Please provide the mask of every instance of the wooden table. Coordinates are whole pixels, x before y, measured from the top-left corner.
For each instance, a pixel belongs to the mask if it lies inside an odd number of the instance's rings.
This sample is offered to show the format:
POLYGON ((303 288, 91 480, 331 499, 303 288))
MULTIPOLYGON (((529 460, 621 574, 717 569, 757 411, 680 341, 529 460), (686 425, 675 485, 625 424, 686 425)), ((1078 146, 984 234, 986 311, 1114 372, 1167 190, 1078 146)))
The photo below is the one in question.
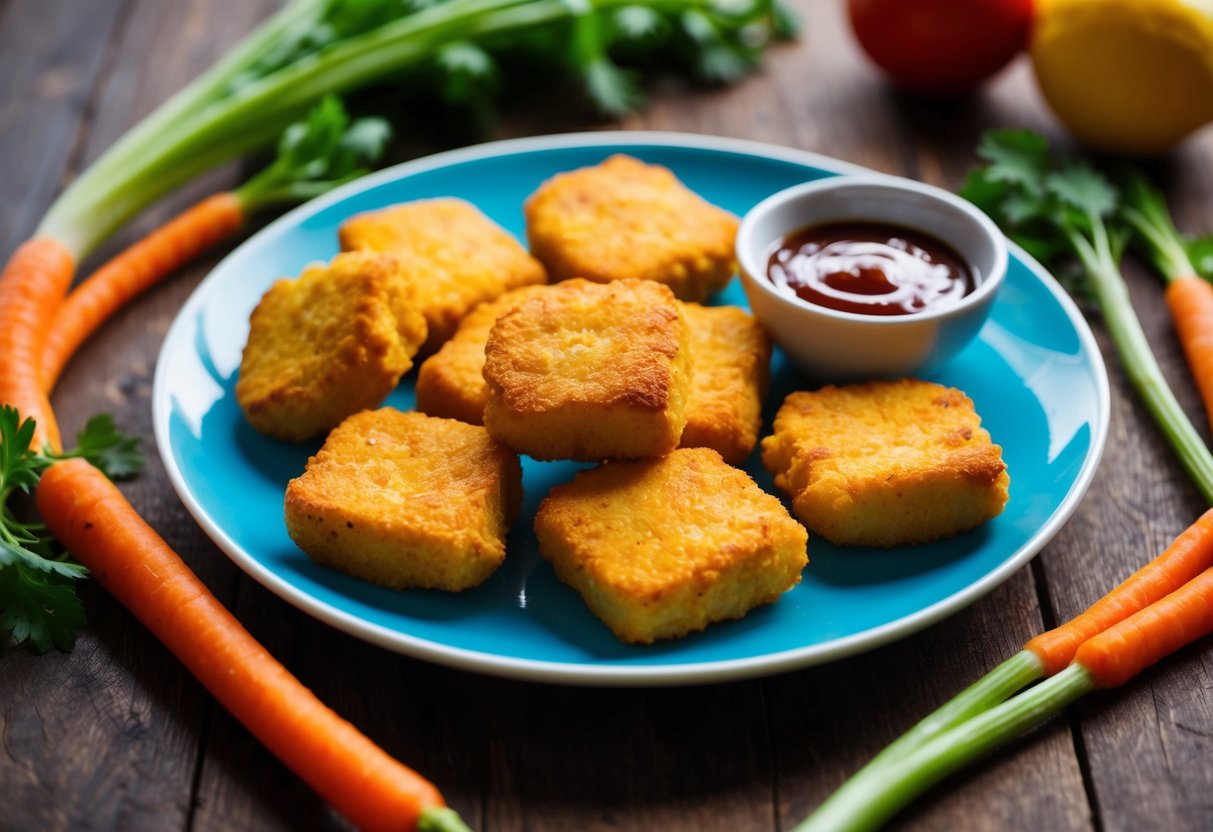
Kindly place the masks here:
MULTIPOLYGON (((861 656, 772 678, 693 688, 627 690, 556 687, 483 677, 414 661, 349 638, 293 609, 240 572, 197 528, 174 494, 153 451, 146 473, 124 487, 131 500, 259 639, 308 685, 393 754, 431 776, 466 820, 480 830, 759 830, 788 828, 908 725, 1049 625, 1072 616, 1158 551, 1202 510, 1202 503, 1110 359, 1113 399, 1111 436, 1098 476, 1077 513, 1033 563, 969 609, 917 635, 861 656)), ((93 582, 82 587, 90 621, 71 654, 0 652, 0 829, 323 829, 343 826, 318 799, 219 708, 169 653, 93 582)), ((28 236, 55 193, 137 119, 203 68, 275 5, 271 0, 0 0, 0 255, 28 236)), ((1176 655, 1122 690, 1095 695, 917 803, 898 823, 912 829, 1167 830, 1213 829, 1213 653, 1207 640, 1176 655)), ((581 111, 529 102, 500 126, 502 136, 615 127, 703 132, 786 144, 954 188, 971 162, 980 131, 991 126, 1031 126, 1060 138, 1022 62, 969 101, 931 106, 892 94, 856 51, 835 0, 800 0, 809 20, 801 42, 774 49, 762 73, 729 90, 661 85, 646 112, 613 126, 581 111)), ((69 435, 94 411, 113 411, 120 426, 150 438, 154 356, 173 314, 222 253, 216 251, 126 310, 71 365, 53 402, 69 435)), ((1206 133, 1153 166, 1183 226, 1213 229, 1213 137, 1206 133)), ((1130 265, 1134 297, 1161 362, 1195 421, 1204 424, 1152 277, 1130 265)), ((205 193, 238 181, 241 171, 225 168, 181 193, 118 236, 120 245, 205 193)), ((405 138, 409 156, 472 140, 447 128, 405 138)))

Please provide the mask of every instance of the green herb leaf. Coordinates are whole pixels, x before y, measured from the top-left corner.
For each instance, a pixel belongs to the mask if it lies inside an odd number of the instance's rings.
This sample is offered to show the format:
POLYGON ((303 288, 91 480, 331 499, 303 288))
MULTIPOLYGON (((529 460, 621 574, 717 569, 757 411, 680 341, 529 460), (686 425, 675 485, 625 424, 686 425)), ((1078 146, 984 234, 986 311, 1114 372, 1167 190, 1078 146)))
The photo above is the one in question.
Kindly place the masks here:
POLYGON ((493 91, 498 86, 498 72, 495 62, 488 52, 471 41, 459 41, 442 46, 436 60, 443 73, 443 96, 446 100, 458 103, 472 101, 493 91))
POLYGON ((273 163, 238 189, 236 193, 246 211, 251 212, 266 205, 300 201, 312 198, 367 173, 367 166, 380 157, 391 137, 391 126, 381 118, 364 118, 351 123, 343 104, 334 96, 326 96, 302 121, 294 123, 284 131, 279 142, 277 157, 273 163))
POLYGON ((66 651, 73 646, 76 631, 84 623, 84 611, 74 592, 72 582, 88 575, 88 570, 61 551, 42 523, 17 520, 7 501, 15 490, 30 492, 45 469, 59 459, 82 457, 114 479, 134 475, 144 463, 137 439, 121 434, 108 414, 93 417, 77 435, 77 448, 58 454, 29 447, 36 428, 33 419, 20 420, 15 408, 0 405, 0 632, 6 633, 14 643, 27 645, 36 652, 43 652, 53 646, 66 651))
POLYGON ((803 26, 803 18, 800 12, 780 0, 772 0, 771 5, 770 17, 772 33, 775 38, 782 40, 794 38, 803 26))
POLYGON ((727 39, 716 21, 707 15, 696 10, 682 14, 682 28, 698 50, 695 66, 698 75, 705 80, 717 83, 732 83, 751 71, 757 62, 757 51, 752 47, 727 39))
POLYGON ((0 568, 0 632, 6 632, 15 644, 26 644, 33 652, 42 653, 53 647, 68 652, 74 645, 76 634, 85 621, 84 609, 76 594, 70 578, 59 573, 31 570, 22 563, 15 563, 0 568))
POLYGON ((1059 170, 1048 174, 1045 180, 1045 187, 1048 192, 1058 198, 1064 204, 1074 208, 1093 218, 1105 218, 1114 215, 1118 205, 1118 192, 1108 179, 1084 161, 1075 161, 1067 164, 1059 170))
POLYGON ((1030 130, 1000 130, 987 132, 983 135, 977 150, 979 156, 989 163, 985 174, 991 182, 1002 182, 1023 187, 1031 192, 1041 192, 1044 187, 1044 180, 1050 166, 1047 140, 1042 136, 1030 130))
POLYGON ((91 418, 77 435, 77 447, 66 455, 84 458, 112 479, 128 478, 137 474, 141 471, 145 461, 140 446, 140 438, 122 434, 116 429, 112 416, 108 414, 100 414, 91 418))
POLYGON ((1185 239, 1185 248, 1188 256, 1197 274, 1205 279, 1213 280, 1213 234, 1185 239))
POLYGON ((35 423, 33 419, 20 420, 19 412, 11 405, 0 405, 0 505, 13 490, 20 490, 27 493, 35 486, 41 473, 42 465, 36 453, 31 452, 30 447, 35 431, 35 423))
POLYGON ((617 10, 613 16, 614 29, 618 38, 625 41, 653 42, 668 32, 668 25, 661 15, 649 7, 641 5, 630 5, 617 10))
POLYGON ((591 63, 584 71, 584 83, 589 96, 599 110, 604 114, 617 117, 636 109, 643 100, 643 94, 635 83, 633 74, 623 70, 609 60, 602 58, 591 63))

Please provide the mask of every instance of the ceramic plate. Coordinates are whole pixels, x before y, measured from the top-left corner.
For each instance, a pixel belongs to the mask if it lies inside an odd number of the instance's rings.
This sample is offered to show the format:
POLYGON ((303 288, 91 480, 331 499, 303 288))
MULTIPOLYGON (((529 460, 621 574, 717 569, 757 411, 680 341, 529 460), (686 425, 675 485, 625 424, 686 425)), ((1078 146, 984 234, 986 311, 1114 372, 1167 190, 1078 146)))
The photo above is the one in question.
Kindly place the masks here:
MULTIPOLYGON (((509 538, 507 562, 483 586, 459 594, 387 590, 315 565, 288 540, 283 519, 283 488, 320 444, 284 444, 257 434, 243 420, 233 390, 250 312, 272 281, 337 253, 336 227, 354 213, 413 199, 451 195, 465 198, 523 240, 522 201, 548 177, 623 152, 666 166, 704 198, 739 215, 774 191, 811 179, 858 172, 854 166, 792 149, 710 137, 653 133, 599 133, 506 141, 419 159, 370 176, 289 213, 252 237, 218 265, 184 306, 165 340, 154 381, 154 423, 160 453, 180 498, 210 537, 250 576, 307 613, 360 638, 423 659, 496 675, 577 684, 684 684, 771 674, 863 651, 925 627, 981 597, 1030 560, 1073 512, 1093 476, 1105 442, 1110 409, 1106 371, 1091 333, 1076 308, 1048 274, 1021 251, 1014 251, 1006 285, 977 341, 930 379, 968 392, 1003 453, 1012 478, 1010 502, 1002 515, 978 529, 941 543, 890 550, 842 549, 812 538, 803 581, 777 603, 685 638, 638 648, 619 643, 539 556, 530 523, 539 502, 553 485, 570 479, 580 465, 524 461, 525 507, 509 538)), ((786 393, 807 386, 777 350, 764 430, 786 393)), ((407 410, 415 400, 409 375, 386 403, 407 410)), ((755 452, 745 467, 763 488, 775 491, 755 452)), ((740 283, 735 279, 716 301, 746 306, 740 283)))

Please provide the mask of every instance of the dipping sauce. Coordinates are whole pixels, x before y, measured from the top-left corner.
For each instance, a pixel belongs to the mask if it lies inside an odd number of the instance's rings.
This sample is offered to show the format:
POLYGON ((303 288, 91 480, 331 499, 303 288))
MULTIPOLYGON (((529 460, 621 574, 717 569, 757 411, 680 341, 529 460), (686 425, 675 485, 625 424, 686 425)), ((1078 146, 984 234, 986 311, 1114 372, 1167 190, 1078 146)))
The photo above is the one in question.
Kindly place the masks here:
POLYGON ((870 315, 904 315, 950 307, 976 288, 977 275, 952 247, 931 235, 891 224, 864 222, 841 222, 808 227, 779 240, 768 261, 767 277, 778 288, 816 305, 841 311, 870 315))

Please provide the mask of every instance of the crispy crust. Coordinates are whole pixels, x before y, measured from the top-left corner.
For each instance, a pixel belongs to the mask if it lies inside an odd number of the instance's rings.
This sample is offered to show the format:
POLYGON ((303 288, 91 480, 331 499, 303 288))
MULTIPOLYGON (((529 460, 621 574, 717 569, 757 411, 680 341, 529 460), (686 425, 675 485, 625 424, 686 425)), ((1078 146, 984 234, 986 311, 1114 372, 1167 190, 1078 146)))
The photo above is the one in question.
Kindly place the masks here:
POLYGON ((290 538, 315 561, 388 588, 423 587, 457 591, 482 583, 505 558, 505 536, 521 504, 521 469, 516 455, 489 438, 483 429, 456 421, 385 408, 353 415, 332 432, 319 452, 309 459, 305 473, 289 482, 283 509, 290 538))
POLYGON ((420 366, 416 384, 417 409, 430 415, 458 419, 470 424, 481 425, 487 396, 483 373, 486 343, 493 326, 499 317, 531 297, 549 291, 552 287, 540 285, 523 287, 509 292, 497 299, 477 306, 462 320, 455 334, 432 356, 420 366))
POLYGON ((494 299, 513 288, 546 282, 545 268, 508 233, 469 203, 452 197, 417 201, 357 215, 343 222, 339 229, 340 245, 345 250, 370 250, 389 254, 399 259, 403 273, 414 284, 419 308, 426 318, 429 334, 421 354, 430 354, 451 336, 461 319, 477 304, 494 299))
POLYGON ((607 458, 641 458, 661 456, 676 447, 686 422, 685 409, 692 373, 689 328, 679 305, 666 286, 646 281, 625 280, 603 285, 573 279, 525 301, 495 321, 485 346, 484 378, 489 392, 483 419, 491 435, 515 449, 539 459, 601 460, 607 458))
POLYGON ((680 449, 661 459, 632 462, 608 462, 593 470, 580 472, 572 482, 555 487, 542 504, 534 522, 542 556, 553 563, 557 575, 581 594, 591 610, 624 642, 647 643, 700 630, 712 622, 741 617, 754 607, 771 602, 799 582, 806 558, 807 534, 776 498, 762 491, 745 473, 729 466, 711 449, 680 449))
POLYGON ((680 300, 703 301, 726 284, 735 272, 734 240, 739 222, 735 216, 710 204, 685 187, 668 169, 619 154, 596 166, 560 174, 545 182, 525 203, 528 241, 533 254, 545 264, 553 281, 579 277, 601 283, 630 277, 666 283, 680 300))
POLYGON ((680 447, 707 447, 716 449, 729 464, 741 464, 755 448, 761 428, 761 405, 768 385, 771 344, 765 332, 751 316, 735 306, 707 307, 687 302, 683 308, 691 330, 695 369, 687 405, 687 422, 680 441, 680 447))
POLYGON ((309 266, 298 279, 278 280, 255 307, 236 385, 236 398, 251 425, 261 433, 295 442, 326 432, 351 413, 378 405, 412 364, 411 359, 425 337, 425 322, 412 308, 411 292, 400 281, 395 261, 389 257, 368 253, 338 255, 330 264, 309 266))
MULTIPOLYGON (((769 381, 770 340, 751 315, 735 307, 706 307, 691 303, 682 305, 691 331, 691 349, 695 366, 686 406, 687 423, 681 436, 680 447, 709 447, 718 451, 730 464, 741 464, 755 447, 761 427, 761 403, 769 381)), ((508 293, 498 300, 478 306, 464 319, 456 333, 438 352, 423 363, 417 376, 417 409, 432 415, 459 419, 470 424, 481 424, 488 395, 483 376, 486 342, 496 320, 528 298, 558 289, 558 285, 529 287, 508 293)))
POLYGON ((836 543, 885 547, 936 540, 970 529, 1000 514, 1008 498, 1009 479, 999 446, 992 444, 970 399, 958 390, 919 380, 907 379, 891 382, 878 381, 790 394, 776 416, 773 435, 762 440, 763 463, 775 475, 775 484, 792 496, 794 511, 810 530, 836 543))

